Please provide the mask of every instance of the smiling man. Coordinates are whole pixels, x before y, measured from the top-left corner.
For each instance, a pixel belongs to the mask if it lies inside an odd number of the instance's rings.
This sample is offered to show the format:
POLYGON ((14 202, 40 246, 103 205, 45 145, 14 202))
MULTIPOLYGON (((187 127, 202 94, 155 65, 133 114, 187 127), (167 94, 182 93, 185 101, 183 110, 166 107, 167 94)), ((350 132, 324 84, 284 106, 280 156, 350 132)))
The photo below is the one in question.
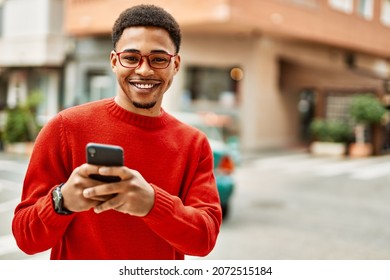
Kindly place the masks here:
POLYGON ((43 128, 37 139, 25 178, 21 203, 16 207, 13 222, 13 232, 18 245, 25 253, 34 254, 51 248, 51 259, 184 259, 185 255, 205 256, 213 249, 220 229, 221 221, 221 210, 213 170, 213 160, 210 146, 204 134, 193 128, 180 122, 161 108, 162 100, 180 66, 180 29, 174 18, 161 8, 151 5, 140 5, 125 10, 114 23, 112 35, 114 49, 110 55, 111 67, 117 78, 118 89, 115 97, 81 105, 62 111, 43 128), (90 142, 117 145, 124 149, 124 166, 115 167, 86 164, 85 147, 90 142), (89 178, 94 173, 121 177, 119 182, 105 183, 89 178))

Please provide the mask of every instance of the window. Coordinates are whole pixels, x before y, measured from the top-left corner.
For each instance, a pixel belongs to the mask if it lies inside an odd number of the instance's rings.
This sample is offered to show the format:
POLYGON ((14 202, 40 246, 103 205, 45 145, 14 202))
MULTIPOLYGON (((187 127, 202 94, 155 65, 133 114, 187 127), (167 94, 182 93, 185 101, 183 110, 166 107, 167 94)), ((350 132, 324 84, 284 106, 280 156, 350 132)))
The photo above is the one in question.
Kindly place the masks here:
POLYGON ((90 70, 87 74, 87 86, 88 100, 91 101, 99 100, 104 98, 111 97, 112 95, 112 79, 102 71, 94 70, 90 70))
POLYGON ((333 9, 347 13, 352 13, 353 11, 353 0, 329 0, 329 4, 333 9))
POLYGON ((357 7, 357 14, 368 20, 371 20, 373 17, 373 8, 374 0, 358 0, 357 7))
POLYGON ((186 70, 186 93, 185 95, 186 101, 195 102, 203 102, 216 103, 224 107, 232 107, 236 106, 236 95, 237 83, 242 77, 243 73, 241 69, 236 67, 223 68, 190 66, 186 70))
POLYGON ((333 92, 327 95, 326 110, 326 118, 329 119, 333 119, 345 121, 349 121, 350 118, 348 112, 348 108, 352 99, 352 95, 347 95, 339 93, 335 93, 333 92))
POLYGON ((390 0, 382 0, 381 17, 381 22, 386 25, 390 26, 390 0))
POLYGON ((326 114, 325 115, 326 119, 334 119, 343 121, 352 124, 353 122, 349 112, 349 107, 354 96, 368 93, 372 94, 376 91, 368 89, 366 90, 361 90, 348 91, 344 90, 330 90, 325 92, 326 96, 325 110, 326 114))

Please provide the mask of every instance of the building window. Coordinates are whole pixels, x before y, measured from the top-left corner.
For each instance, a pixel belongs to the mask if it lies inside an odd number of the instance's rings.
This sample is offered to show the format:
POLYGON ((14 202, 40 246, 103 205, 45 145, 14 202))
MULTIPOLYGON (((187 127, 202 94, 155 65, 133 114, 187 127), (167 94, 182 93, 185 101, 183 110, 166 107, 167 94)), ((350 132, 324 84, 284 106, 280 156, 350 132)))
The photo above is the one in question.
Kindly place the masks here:
POLYGON ((87 83, 88 100, 91 101, 99 100, 105 98, 107 98, 113 96, 112 91, 112 79, 102 71, 89 71, 87 74, 87 83))
POLYGON ((353 0, 328 0, 329 4, 333 9, 347 13, 352 13, 353 11, 353 0))
POLYGON ((373 17, 373 10, 374 0, 358 0, 357 7, 357 14, 368 20, 371 20, 373 17))
POLYGON ((204 103, 220 105, 222 107, 235 107, 237 104, 237 87, 238 81, 242 79, 243 73, 241 69, 237 67, 220 68, 210 67, 191 66, 186 69, 186 91, 184 95, 185 102, 189 102, 195 105, 198 103, 204 103))
POLYGON ((353 120, 349 112, 349 107, 355 95, 359 95, 366 94, 371 94, 375 95, 375 90, 366 89, 368 90, 353 90, 349 91, 343 90, 330 90, 325 92, 326 96, 325 111, 325 119, 334 119, 343 121, 348 123, 353 124, 353 120))
POLYGON ((353 95, 347 95, 344 93, 338 93, 332 92, 327 95, 326 110, 326 118, 328 119, 332 119, 346 121, 350 121, 350 119, 348 111, 353 95))
POLYGON ((390 0, 382 0, 381 17, 381 22, 385 25, 390 26, 390 0))

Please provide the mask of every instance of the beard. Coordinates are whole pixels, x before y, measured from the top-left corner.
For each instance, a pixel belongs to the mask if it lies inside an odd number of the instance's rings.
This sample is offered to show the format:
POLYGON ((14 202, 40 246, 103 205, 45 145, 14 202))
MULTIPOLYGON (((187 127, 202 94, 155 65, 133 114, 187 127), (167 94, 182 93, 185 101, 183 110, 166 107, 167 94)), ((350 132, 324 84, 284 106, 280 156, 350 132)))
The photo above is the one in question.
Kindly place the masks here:
POLYGON ((140 103, 133 101, 132 103, 136 108, 141 109, 149 109, 153 108, 156 104, 158 102, 154 101, 149 103, 140 103))

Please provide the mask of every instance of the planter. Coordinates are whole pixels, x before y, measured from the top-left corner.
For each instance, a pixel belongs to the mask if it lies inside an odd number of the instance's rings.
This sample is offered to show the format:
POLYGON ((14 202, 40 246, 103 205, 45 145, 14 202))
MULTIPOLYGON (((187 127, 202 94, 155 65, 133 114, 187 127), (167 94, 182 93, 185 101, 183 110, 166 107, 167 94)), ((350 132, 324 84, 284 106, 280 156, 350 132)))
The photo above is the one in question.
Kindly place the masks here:
POLYGON ((340 157, 345 155, 347 150, 347 147, 345 143, 325 142, 321 142, 316 141, 312 142, 310 147, 310 151, 313 155, 322 156, 335 156, 340 157))
POLYGON ((353 158, 367 157, 373 155, 373 145, 370 143, 351 143, 349 147, 349 156, 353 158))
POLYGON ((34 142, 18 142, 14 143, 6 143, 5 145, 5 149, 4 149, 6 153, 19 154, 27 155, 30 156, 32 152, 34 144, 34 142))

